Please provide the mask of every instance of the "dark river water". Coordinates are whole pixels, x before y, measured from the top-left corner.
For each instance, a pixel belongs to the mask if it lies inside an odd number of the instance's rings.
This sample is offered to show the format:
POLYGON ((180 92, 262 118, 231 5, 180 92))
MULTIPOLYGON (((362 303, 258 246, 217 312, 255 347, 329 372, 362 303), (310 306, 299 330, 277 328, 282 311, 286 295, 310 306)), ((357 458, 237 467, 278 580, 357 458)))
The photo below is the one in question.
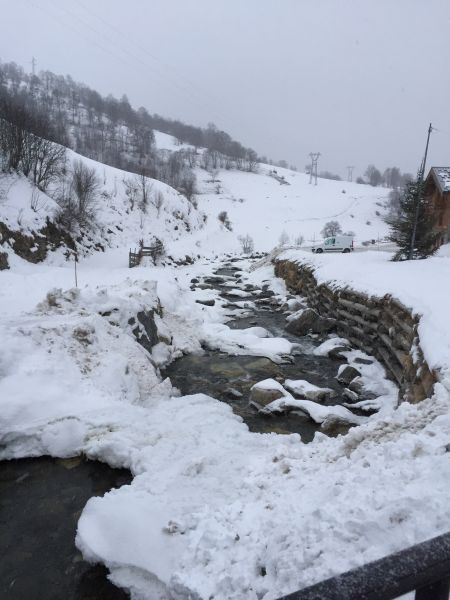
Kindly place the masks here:
POLYGON ((90 497, 103 494, 112 488, 131 482, 131 474, 125 470, 112 469, 102 463, 88 461, 78 458, 63 460, 41 457, 0 462, 0 599, 7 600, 121 600, 129 597, 106 579, 106 568, 93 566, 83 560, 74 543, 78 518, 90 497))
MULTIPOLYGON (((256 383, 267 378, 273 378, 282 382, 286 379, 304 379, 313 384, 335 390, 336 396, 330 399, 327 403, 338 404, 347 401, 342 395, 343 388, 335 379, 341 361, 325 357, 315 356, 312 352, 322 341, 308 336, 298 337, 285 332, 286 316, 275 302, 269 291, 255 290, 254 294, 243 300, 258 301, 257 307, 248 309, 248 315, 243 317, 233 317, 233 303, 243 298, 227 298, 229 288, 210 278, 206 278, 212 287, 220 291, 222 298, 229 300, 230 320, 227 324, 232 328, 243 329, 254 326, 264 327, 275 337, 283 337, 298 345, 292 356, 281 364, 276 364, 268 359, 254 356, 232 356, 218 352, 206 350, 202 356, 188 355, 176 360, 163 372, 183 394, 202 392, 229 404, 235 413, 241 416, 252 432, 300 433, 303 442, 310 442, 320 427, 306 416, 293 413, 267 416, 260 414, 248 403, 250 388, 256 383)), ((238 268, 239 263, 234 263, 230 268, 222 268, 216 271, 217 276, 233 277, 239 283, 241 272, 238 268)))

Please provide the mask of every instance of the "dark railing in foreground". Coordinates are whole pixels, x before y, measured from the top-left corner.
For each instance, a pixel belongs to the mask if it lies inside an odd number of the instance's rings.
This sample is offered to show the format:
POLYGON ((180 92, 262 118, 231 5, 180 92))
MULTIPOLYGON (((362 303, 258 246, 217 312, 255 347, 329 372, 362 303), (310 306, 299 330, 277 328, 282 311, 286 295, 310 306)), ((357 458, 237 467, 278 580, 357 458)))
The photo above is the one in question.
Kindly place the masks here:
POLYGON ((449 596, 450 566, 450 532, 360 567, 283 597, 278 600, 391 600, 409 592, 415 591, 415 600, 448 600, 449 596))

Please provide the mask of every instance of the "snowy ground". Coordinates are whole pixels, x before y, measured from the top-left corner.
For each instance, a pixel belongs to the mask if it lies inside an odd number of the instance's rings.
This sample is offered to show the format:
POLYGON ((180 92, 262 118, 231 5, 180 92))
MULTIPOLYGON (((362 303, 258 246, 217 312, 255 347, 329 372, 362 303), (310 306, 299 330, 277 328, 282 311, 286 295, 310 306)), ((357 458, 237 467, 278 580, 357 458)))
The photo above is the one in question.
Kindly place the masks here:
POLYGON ((388 227, 381 218, 389 190, 353 183, 320 179, 317 186, 309 184, 309 175, 277 167, 277 173, 284 176, 289 185, 282 185, 269 174, 273 167, 261 164, 258 173, 221 170, 217 176, 220 190, 217 194, 217 183, 210 183, 211 175, 203 170, 197 169, 200 193, 198 207, 208 215, 208 222, 217 220, 217 215, 223 210, 227 211, 234 232, 227 243, 227 249, 233 250, 237 248, 232 242, 240 235, 249 234, 254 240, 256 249, 269 251, 278 244, 281 233, 286 232, 290 243, 295 243, 299 235, 304 237, 304 246, 311 246, 314 240, 322 240, 321 231, 327 221, 334 220, 339 222, 344 232, 352 231, 355 235, 355 243, 360 245, 363 241, 382 238, 386 235, 388 227))
POLYGON ((337 287, 346 286, 379 297, 390 294, 398 299, 420 317, 419 332, 421 346, 429 365, 441 372, 443 381, 450 387, 450 322, 448 316, 448 301, 450 297, 450 250, 448 245, 441 248, 437 255, 424 261, 391 262, 391 254, 380 252, 353 253, 348 255, 336 254, 315 255, 309 252, 297 251, 287 251, 278 257, 282 259, 288 259, 312 266, 316 279, 320 282, 327 282, 337 287))
MULTIPOLYGON (((215 290, 190 290, 190 279, 211 274, 219 263, 207 258, 240 247, 236 235, 251 233, 257 248, 271 249, 284 228, 290 236, 317 237, 324 223, 333 218, 363 241, 385 233, 376 212, 387 191, 351 184, 321 180, 316 188, 308 184, 306 175, 285 171, 291 185, 281 185, 262 168, 260 174, 220 172, 222 190, 218 195, 201 171, 199 208, 208 214, 207 220, 172 189, 154 182, 166 200, 159 214, 152 206, 144 219, 127 205, 121 171, 97 165, 105 194, 98 239, 109 240, 105 251, 83 257, 78 266, 79 292, 73 291, 73 264, 65 262, 62 251, 51 255, 45 264, 31 265, 8 251, 11 269, 0 273, 0 458, 48 454, 65 457, 81 453, 114 466, 129 467, 135 476, 132 484, 89 501, 80 519, 77 541, 86 558, 107 564, 114 582, 130 590, 135 600, 167 598, 270 599, 448 530, 450 521, 449 411, 450 333, 444 312, 449 292, 449 258, 442 255, 428 261, 393 265, 380 253, 314 257, 309 253, 289 252, 292 259, 312 262, 319 280, 331 280, 380 295, 390 292, 422 315, 419 333, 428 363, 443 373, 433 398, 416 405, 384 403, 384 410, 335 440, 318 433, 312 444, 302 445, 298 435, 252 434, 227 405, 204 395, 180 397, 167 381, 162 383, 158 367, 183 352, 201 352, 201 343, 234 354, 256 354, 278 360, 293 349, 285 339, 265 337, 261 330, 231 331, 225 325, 226 316, 215 290), (171 256, 201 255, 193 266, 127 268, 127 250, 138 238, 154 235, 164 238, 171 256), (164 318, 157 321, 162 341, 149 356, 133 339, 128 320, 138 309, 155 307, 159 298, 164 318), (233 228, 232 233, 219 224, 216 214, 227 209, 233 228), (197 304, 195 300, 216 299, 214 307, 197 304)), ((45 209, 31 210, 29 182, 15 178, 7 195, 0 198, 2 220, 27 232, 45 222, 45 209)), ((267 278, 280 298, 286 293, 282 282, 273 279, 273 269, 266 265, 247 274, 246 282, 260 285, 267 278)), ((171 140, 158 140, 172 150, 171 140)))
MULTIPOLYGON (((161 598, 272 599, 320 579, 446 531, 450 520, 448 447, 450 431, 448 390, 439 384, 435 397, 416 406, 406 404, 351 430, 347 436, 331 439, 317 433, 314 443, 304 446, 297 435, 252 434, 227 405, 203 395, 177 397, 168 383, 160 383, 156 367, 129 335, 128 316, 140 307, 156 304, 156 288, 145 280, 157 281, 157 293, 165 310, 160 329, 173 343, 165 348, 167 358, 181 351, 200 351, 200 342, 214 338, 218 347, 230 352, 264 354, 267 349, 252 345, 269 342, 273 354, 290 351, 275 338, 260 337, 263 332, 226 332, 223 308, 198 305, 195 300, 212 291, 189 291, 191 277, 211 274, 218 263, 204 261, 184 268, 114 268, 115 252, 80 262, 81 293, 57 293, 44 300, 49 287, 70 287, 72 275, 70 267, 32 266, 17 259, 11 272, 2 272, 0 378, 2 457, 48 454, 65 457, 83 452, 89 457, 132 469, 133 483, 89 501, 79 521, 77 543, 87 559, 106 563, 114 582, 130 590, 134 598, 161 598), (113 323, 98 313, 113 310, 113 323)), ((258 284, 272 277, 270 266, 249 273, 246 281, 258 284)), ((282 296, 284 287, 275 279, 273 289, 282 296)))

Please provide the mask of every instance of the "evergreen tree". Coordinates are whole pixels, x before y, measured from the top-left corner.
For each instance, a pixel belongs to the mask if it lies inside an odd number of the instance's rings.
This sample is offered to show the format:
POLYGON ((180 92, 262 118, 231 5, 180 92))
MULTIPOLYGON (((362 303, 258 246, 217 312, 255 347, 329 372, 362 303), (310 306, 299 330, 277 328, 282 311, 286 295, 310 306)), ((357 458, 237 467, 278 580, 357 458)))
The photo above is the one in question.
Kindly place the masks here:
POLYGON ((425 258, 432 255, 436 250, 437 235, 433 230, 435 219, 433 212, 424 194, 424 183, 416 180, 407 184, 400 200, 398 212, 391 214, 385 219, 390 228, 389 240, 397 244, 399 249, 394 256, 393 261, 406 260, 410 258, 411 243, 413 235, 415 218, 417 209, 417 223, 414 246, 412 254, 412 259, 425 258))

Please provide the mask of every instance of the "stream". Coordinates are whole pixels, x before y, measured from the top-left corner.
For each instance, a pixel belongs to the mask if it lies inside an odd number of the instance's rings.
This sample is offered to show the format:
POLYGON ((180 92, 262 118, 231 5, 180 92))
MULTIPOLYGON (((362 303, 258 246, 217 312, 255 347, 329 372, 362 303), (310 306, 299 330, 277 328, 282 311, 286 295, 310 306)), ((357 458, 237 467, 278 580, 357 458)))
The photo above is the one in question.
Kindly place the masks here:
POLYGON ((235 329, 244 329, 256 326, 265 328, 274 337, 282 337, 298 345, 287 361, 277 365, 267 358, 255 356, 241 355, 236 356, 208 350, 202 355, 186 355, 176 360, 165 369, 163 375, 170 378, 173 385, 177 387, 183 395, 198 393, 204 393, 229 404, 237 415, 241 416, 251 432, 273 432, 284 434, 299 433, 304 443, 310 442, 320 427, 307 416, 294 412, 267 416, 259 413, 249 403, 250 388, 256 383, 267 378, 272 378, 282 382, 286 379, 304 379, 316 386, 334 389, 336 395, 320 404, 341 404, 349 401, 342 396, 343 388, 335 379, 339 366, 345 361, 312 354, 313 350, 323 341, 307 336, 299 337, 285 332, 286 316, 266 283, 259 290, 241 280, 242 270, 238 267, 239 262, 235 260, 217 269, 212 277, 206 277, 193 284, 193 288, 218 290, 221 298, 227 301, 225 307, 230 309, 228 327, 235 329), (228 278, 234 278, 236 286, 251 294, 244 299, 229 297, 228 278), (242 317, 235 302, 242 300, 251 303, 242 317))
POLYGON ((84 561, 74 542, 78 520, 82 510, 91 496, 103 495, 111 489, 130 483, 132 476, 127 470, 113 469, 100 462, 88 461, 80 457, 68 459, 55 459, 47 457, 0 461, 0 598, 11 600, 124 600, 130 597, 108 581, 106 568, 92 565, 84 561))
MULTIPOLYGON (((132 478, 128 471, 113 469, 99 462, 88 461, 80 457, 65 460, 42 457, 0 462, 0 555, 0 597, 12 600, 119 600, 128 598, 127 594, 108 582, 106 568, 91 565, 83 560, 74 544, 77 522, 86 503, 92 496, 103 495, 112 488, 128 484, 132 478)), ((273 337, 284 337, 298 346, 280 365, 264 357, 242 355, 236 356, 206 349, 203 355, 186 355, 171 363, 163 373, 183 394, 204 393, 229 404, 253 432, 299 433, 303 442, 310 442, 319 428, 306 414, 294 413, 276 415, 262 415, 248 403, 250 389, 256 382, 269 378, 282 382, 286 379, 304 379, 318 386, 332 388, 337 394, 327 402, 334 405, 344 402, 342 386, 334 379, 341 361, 314 355, 313 350, 321 341, 308 336, 298 337, 285 332, 286 317, 266 282, 258 290, 241 280, 240 262, 229 262, 217 269, 214 276, 193 280, 192 288, 217 289, 229 312, 229 328, 240 329, 257 326, 265 328, 273 337), (233 281, 250 295, 244 299, 252 303, 250 309, 240 310, 234 303, 243 299, 230 296, 226 281, 233 281)))

